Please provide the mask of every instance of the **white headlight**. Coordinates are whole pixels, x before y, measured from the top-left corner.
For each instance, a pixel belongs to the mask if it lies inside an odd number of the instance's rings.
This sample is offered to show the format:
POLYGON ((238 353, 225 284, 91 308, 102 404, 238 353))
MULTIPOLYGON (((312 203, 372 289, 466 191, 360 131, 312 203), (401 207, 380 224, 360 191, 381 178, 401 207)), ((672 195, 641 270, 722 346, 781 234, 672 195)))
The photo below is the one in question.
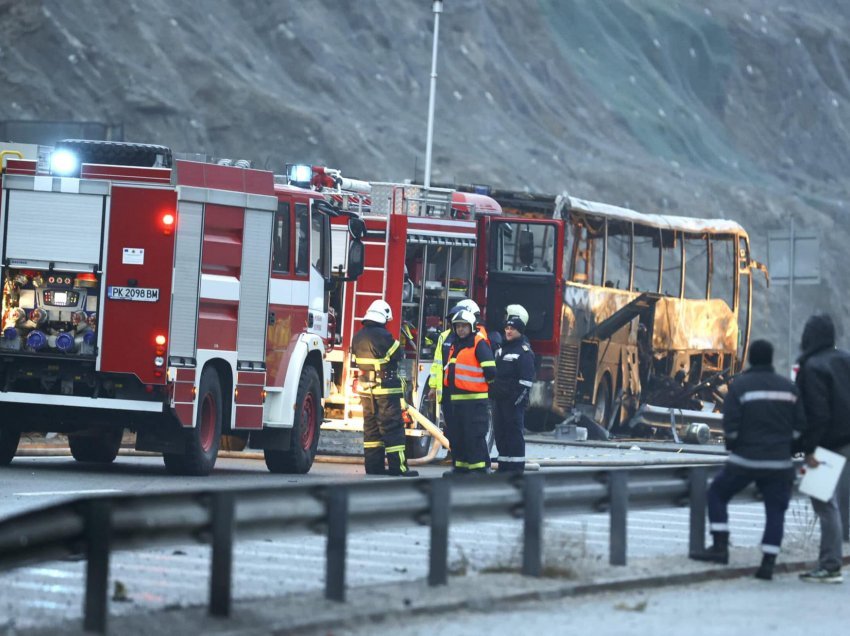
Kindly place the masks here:
POLYGON ((156 367, 162 367, 164 364, 164 358, 160 356, 156 356, 154 360, 154 363, 156 367))
POLYGON ((74 173, 77 169, 79 163, 77 157, 71 151, 60 149, 52 153, 51 158, 51 173, 61 175, 69 175, 74 173))

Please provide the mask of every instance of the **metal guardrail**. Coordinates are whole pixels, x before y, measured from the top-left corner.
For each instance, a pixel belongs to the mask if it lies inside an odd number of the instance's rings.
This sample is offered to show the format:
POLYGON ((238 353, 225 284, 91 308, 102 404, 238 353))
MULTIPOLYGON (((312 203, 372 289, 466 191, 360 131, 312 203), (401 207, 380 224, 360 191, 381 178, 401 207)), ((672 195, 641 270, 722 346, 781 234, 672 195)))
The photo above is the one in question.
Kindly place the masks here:
POLYGON ((256 534, 317 532, 327 535, 325 598, 345 601, 347 534, 352 527, 376 524, 399 525, 412 523, 430 526, 429 585, 447 584, 449 524, 451 520, 506 516, 523 519, 522 574, 529 576, 541 576, 544 513, 608 511, 610 517, 609 560, 612 565, 627 564, 627 514, 630 507, 649 508, 677 505, 690 505, 689 549, 694 552, 705 548, 707 480, 719 467, 707 466, 596 470, 549 471, 508 477, 499 475, 424 479, 400 479, 351 483, 193 491, 177 493, 82 497, 0 521, 0 570, 73 556, 84 556, 87 562, 84 609, 84 630, 105 633, 107 623, 109 558, 112 550, 191 541, 212 544, 209 612, 216 616, 230 616, 234 536, 246 538, 256 534))

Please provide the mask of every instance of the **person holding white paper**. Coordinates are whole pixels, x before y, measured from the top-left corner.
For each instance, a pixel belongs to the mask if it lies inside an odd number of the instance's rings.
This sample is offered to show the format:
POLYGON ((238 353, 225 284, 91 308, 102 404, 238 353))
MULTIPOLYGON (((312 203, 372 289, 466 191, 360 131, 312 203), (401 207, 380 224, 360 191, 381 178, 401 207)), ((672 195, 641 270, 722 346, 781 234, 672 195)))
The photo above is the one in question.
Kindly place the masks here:
POLYGON ((766 520, 762 540, 762 561, 755 577, 764 580, 771 580, 783 537, 785 513, 790 499, 794 475, 792 459, 792 445, 806 427, 804 410, 794 383, 774 372, 772 365, 773 346, 765 340, 756 340, 751 345, 748 359, 751 366, 731 382, 723 407, 723 424, 726 447, 731 452, 722 470, 712 481, 708 494, 708 513, 713 543, 707 550, 690 554, 691 559, 727 564, 729 559, 728 546, 729 542, 728 503, 738 493, 754 481, 763 498, 766 520))
MULTIPOLYGON (((850 458, 850 353, 836 348, 834 323, 827 314, 817 314, 810 317, 804 328, 796 382, 801 392, 809 427, 800 440, 798 449, 805 453, 807 465, 813 468, 819 466, 814 454, 818 446, 850 458)), ((820 521, 821 539, 817 568, 800 575, 801 580, 812 582, 843 583, 842 567, 842 528, 837 497, 834 493, 830 500, 826 502, 811 498, 812 506, 820 521)))

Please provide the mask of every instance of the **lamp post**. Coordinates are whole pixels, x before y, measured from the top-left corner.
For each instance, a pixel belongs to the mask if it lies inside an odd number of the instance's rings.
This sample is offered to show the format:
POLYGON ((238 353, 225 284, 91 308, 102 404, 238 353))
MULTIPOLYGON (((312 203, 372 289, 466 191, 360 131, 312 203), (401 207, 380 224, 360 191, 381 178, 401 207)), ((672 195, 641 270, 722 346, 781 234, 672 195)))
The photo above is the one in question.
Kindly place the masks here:
POLYGON ((424 185, 426 189, 430 187, 433 132, 433 125, 435 102, 435 95, 437 72, 438 37, 439 31, 439 18, 442 11, 442 0, 434 0, 433 4, 434 24, 431 76, 430 77, 430 84, 429 105, 427 127, 426 150, 424 185))

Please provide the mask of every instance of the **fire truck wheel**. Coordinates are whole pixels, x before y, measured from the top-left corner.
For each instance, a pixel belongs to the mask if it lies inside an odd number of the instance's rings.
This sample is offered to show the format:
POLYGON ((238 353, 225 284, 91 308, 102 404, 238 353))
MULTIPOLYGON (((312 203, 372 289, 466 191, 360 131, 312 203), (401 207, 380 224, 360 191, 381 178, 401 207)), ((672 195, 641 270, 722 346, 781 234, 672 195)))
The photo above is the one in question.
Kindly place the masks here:
POLYGON ((16 453, 21 435, 19 431, 8 430, 0 428, 0 466, 8 465, 12 460, 16 453))
POLYGON ((113 462, 117 456, 123 436, 123 429, 107 429, 99 431, 97 436, 69 434, 68 438, 71 454, 76 461, 106 464, 113 462))
POLYGON ((222 417, 222 393, 218 374, 213 368, 206 368, 202 374, 197 395, 198 403, 196 425, 193 429, 186 431, 187 436, 184 454, 165 453, 163 457, 166 468, 170 473, 194 476, 206 476, 213 470, 221 441, 222 417))
POLYGON ((291 433, 290 448, 284 451, 265 449, 264 454, 266 464, 270 472, 304 474, 310 470, 317 451, 321 423, 323 415, 319 377, 314 367, 307 365, 302 371, 296 401, 297 408, 291 433))

